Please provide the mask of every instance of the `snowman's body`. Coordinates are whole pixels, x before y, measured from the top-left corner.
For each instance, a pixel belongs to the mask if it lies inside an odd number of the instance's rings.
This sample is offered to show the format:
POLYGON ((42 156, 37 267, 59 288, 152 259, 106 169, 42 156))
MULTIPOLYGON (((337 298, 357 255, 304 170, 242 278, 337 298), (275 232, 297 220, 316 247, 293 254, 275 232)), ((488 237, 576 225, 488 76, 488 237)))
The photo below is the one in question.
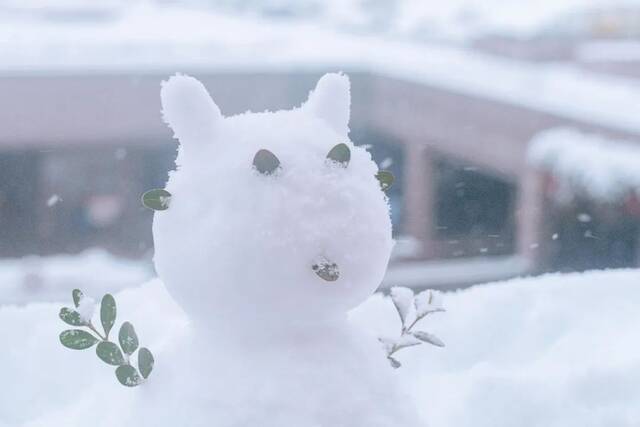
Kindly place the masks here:
POLYGON ((378 170, 366 149, 354 146, 348 137, 350 102, 348 77, 335 74, 323 76, 305 104, 295 110, 242 115, 224 118, 202 84, 189 76, 174 76, 162 86, 163 116, 181 143, 176 167, 165 188, 173 195, 168 210, 155 213, 153 229, 156 271, 175 300, 182 306, 190 322, 189 330, 169 346, 171 351, 156 352, 157 366, 147 383, 132 390, 108 390, 117 393, 119 404, 105 425, 199 427, 379 427, 419 426, 411 401, 400 394, 391 369, 375 339, 351 328, 346 312, 364 301, 381 282, 393 245, 388 203, 375 176, 378 170), (253 166, 253 157, 262 148, 274 153, 280 161, 280 168, 271 175, 260 174, 253 166), (312 267, 319 259, 330 260, 339 270, 338 280, 326 281, 312 267), (350 147, 351 157, 347 166, 327 160, 328 151, 341 142, 350 147))
POLYGON ((264 339, 258 336, 265 333, 258 326, 255 330, 256 340, 230 342, 196 334, 184 339, 170 354, 162 355, 166 363, 159 365, 152 381, 135 391, 137 395, 135 400, 126 402, 127 426, 248 427, 418 427, 423 425, 416 419, 414 401, 400 393, 390 368, 375 342, 348 327, 346 323, 335 324, 332 331, 300 331, 287 337, 264 339))

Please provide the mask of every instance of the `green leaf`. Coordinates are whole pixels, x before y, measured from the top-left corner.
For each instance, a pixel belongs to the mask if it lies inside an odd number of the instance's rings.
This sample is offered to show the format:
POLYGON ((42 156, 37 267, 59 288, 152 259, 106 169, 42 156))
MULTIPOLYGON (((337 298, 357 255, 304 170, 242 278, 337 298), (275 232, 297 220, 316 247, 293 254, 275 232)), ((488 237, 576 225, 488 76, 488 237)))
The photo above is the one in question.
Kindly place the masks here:
POLYGON ((131 355, 138 347, 138 339, 133 326, 130 322, 124 322, 121 327, 119 333, 119 341, 122 349, 126 354, 131 355))
POLYGON ((142 375, 145 379, 149 376, 153 368, 154 364, 154 358, 151 352, 147 348, 141 347, 138 353, 138 366, 142 375))
POLYGON ((333 147, 328 154, 326 158, 337 163, 344 167, 348 166, 351 156, 350 150, 346 144, 340 143, 333 147))
POLYGON ((260 149, 254 157, 253 161, 253 165, 260 174, 269 175, 275 172, 280 166, 280 161, 273 153, 268 150, 264 149, 260 149))
POLYGON ((125 386, 130 387, 134 387, 139 385, 143 382, 142 378, 134 367, 130 365, 120 365, 116 370, 116 376, 120 383, 125 386))
POLYGON ((392 173, 388 171, 383 170, 379 170, 375 176, 378 180, 380 184, 380 186, 383 191, 387 191, 392 185, 394 183, 394 179, 395 179, 392 173))
POLYGON ((97 344, 96 353, 99 358, 106 363, 111 365, 118 366, 123 365, 126 363, 123 355, 119 347, 115 343, 107 341, 103 341, 97 344))
POLYGON ((114 297, 110 294, 106 294, 102 299, 101 304, 101 308, 100 312, 101 318, 101 322, 105 332, 105 336, 108 338, 109 333, 113 326, 114 325, 117 313, 116 305, 114 297))
POLYGON ((66 330, 61 333, 59 337, 60 341, 65 347, 76 350, 81 350, 86 349, 91 347, 98 342, 98 339, 89 333, 82 330, 75 329, 71 330, 66 330))
POLYGON ((158 211, 162 211, 168 209, 170 204, 172 195, 167 191, 163 189, 153 189, 144 193, 141 198, 142 204, 146 207, 150 209, 158 211))
POLYGON ((79 312, 65 307, 60 310, 59 315, 60 319, 66 323, 72 326, 85 326, 87 323, 82 320, 79 312))
POLYGON ((72 292, 72 297, 75 307, 78 308, 81 300, 84 298, 84 295, 82 291, 78 289, 74 289, 72 292))

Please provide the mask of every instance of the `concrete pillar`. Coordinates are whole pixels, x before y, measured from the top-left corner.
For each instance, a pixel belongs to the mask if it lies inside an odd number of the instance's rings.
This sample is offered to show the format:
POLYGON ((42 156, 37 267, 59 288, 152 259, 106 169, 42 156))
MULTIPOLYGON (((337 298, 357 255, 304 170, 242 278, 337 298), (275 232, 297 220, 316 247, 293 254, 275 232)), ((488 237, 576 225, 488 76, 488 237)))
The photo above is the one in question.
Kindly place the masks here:
POLYGON ((516 213, 516 234, 517 250, 519 255, 524 257, 528 262, 533 272, 543 268, 543 261, 544 247, 552 237, 544 235, 546 228, 544 224, 544 175, 538 170, 532 167, 527 167, 520 179, 518 187, 518 195, 516 213))
POLYGON ((422 244, 423 249, 419 257, 426 258, 433 256, 434 252, 433 244, 435 225, 434 199, 435 191, 434 166, 432 158, 428 149, 418 144, 406 144, 404 187, 404 218, 403 233, 419 240, 422 244))

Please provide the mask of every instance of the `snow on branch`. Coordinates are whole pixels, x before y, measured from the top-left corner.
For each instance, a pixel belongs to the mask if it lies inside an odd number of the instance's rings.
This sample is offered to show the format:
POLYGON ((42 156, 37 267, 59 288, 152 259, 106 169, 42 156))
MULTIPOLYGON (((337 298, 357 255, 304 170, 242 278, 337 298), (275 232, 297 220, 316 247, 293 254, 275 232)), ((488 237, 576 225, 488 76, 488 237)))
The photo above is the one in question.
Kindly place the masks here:
POLYGON ((430 314, 445 311, 442 305, 441 297, 439 293, 431 290, 427 290, 415 295, 412 289, 404 287, 393 287, 390 291, 391 299, 397 311, 401 321, 401 332, 399 337, 393 338, 379 338, 388 359, 393 368, 398 368, 402 365, 398 360, 392 357, 396 352, 404 348, 415 346, 424 343, 428 343, 438 347, 444 347, 445 345, 439 338, 434 335, 424 331, 418 331, 413 329, 418 322, 430 314))

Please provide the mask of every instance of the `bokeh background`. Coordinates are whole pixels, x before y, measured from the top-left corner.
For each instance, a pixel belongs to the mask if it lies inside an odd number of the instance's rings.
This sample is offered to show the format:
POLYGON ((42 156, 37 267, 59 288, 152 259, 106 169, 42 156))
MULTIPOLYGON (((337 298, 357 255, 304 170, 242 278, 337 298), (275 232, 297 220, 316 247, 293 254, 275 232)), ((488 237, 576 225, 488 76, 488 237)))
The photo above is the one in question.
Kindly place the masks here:
POLYGON ((84 0, 0 0, 0 304, 66 299, 67 290, 77 285, 96 295, 135 285, 152 276, 151 212, 141 206, 140 196, 145 190, 163 186, 176 154, 176 143, 160 117, 159 82, 178 71, 194 75, 205 83, 225 115, 299 106, 320 75, 333 70, 348 73, 352 81, 351 140, 369 146, 374 159, 397 178, 389 195, 397 244, 383 286, 396 285, 450 289, 522 275, 638 266, 640 259, 640 0, 467 0, 445 1, 405 0, 222 0, 218 1, 84 0))

